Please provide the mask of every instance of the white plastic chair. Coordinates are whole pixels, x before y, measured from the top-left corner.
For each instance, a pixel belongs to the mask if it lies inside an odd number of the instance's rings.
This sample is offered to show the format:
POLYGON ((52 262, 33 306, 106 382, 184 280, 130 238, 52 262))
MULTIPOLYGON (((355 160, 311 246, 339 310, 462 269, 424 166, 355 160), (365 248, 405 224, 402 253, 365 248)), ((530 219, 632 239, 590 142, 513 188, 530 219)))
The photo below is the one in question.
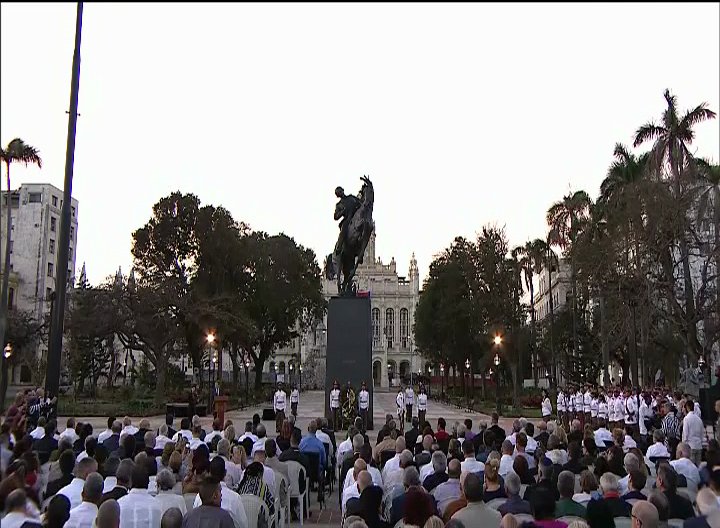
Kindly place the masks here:
POLYGON ((263 515, 265 519, 265 526, 271 526, 269 510, 266 504, 258 496, 251 494, 241 494, 240 498, 244 507, 248 521, 248 528, 258 528, 259 524, 259 516, 263 515))
POLYGON ((668 522, 668 526, 671 528, 683 528, 684 524, 684 520, 680 519, 669 519, 668 522))
POLYGON ((631 505, 631 506, 640 501, 640 499, 627 499, 626 502, 631 505))
POLYGON ((525 493, 527 489, 528 485, 525 484, 521 484, 520 488, 519 495, 521 498, 524 498, 525 493))
POLYGON ((508 500, 505 498, 495 498, 497 499, 493 499, 487 503, 486 504, 487 507, 496 510, 503 504, 508 500))
POLYGON ((631 528, 632 526, 632 519, 628 517, 615 517, 614 521, 615 523, 615 528, 631 528))
POLYGON ((567 524, 569 526, 572 522, 579 521, 584 521, 585 519, 581 517, 577 516, 567 515, 569 516, 564 516, 557 518, 557 521, 563 522, 567 524))
POLYGON ((519 525, 520 525, 524 522, 532 522, 534 521, 534 517, 532 515, 528 514, 513 514, 519 525))
POLYGON ((284 474, 275 471, 276 483, 276 507, 277 527, 279 528, 283 526, 289 526, 290 522, 289 503, 289 486, 284 474))
POLYGON ((196 498, 198 494, 196 493, 184 493, 183 497, 185 501, 187 510, 189 513, 194 507, 194 503, 196 498))
POLYGON ((295 461, 288 461, 290 479, 289 486, 289 498, 297 498, 300 506, 299 519, 300 517, 300 525, 303 526, 305 509, 305 501, 307 500, 309 488, 309 483, 303 466, 299 463, 295 461), (300 494, 299 484, 299 480, 301 477, 305 479, 306 483, 305 491, 300 494))

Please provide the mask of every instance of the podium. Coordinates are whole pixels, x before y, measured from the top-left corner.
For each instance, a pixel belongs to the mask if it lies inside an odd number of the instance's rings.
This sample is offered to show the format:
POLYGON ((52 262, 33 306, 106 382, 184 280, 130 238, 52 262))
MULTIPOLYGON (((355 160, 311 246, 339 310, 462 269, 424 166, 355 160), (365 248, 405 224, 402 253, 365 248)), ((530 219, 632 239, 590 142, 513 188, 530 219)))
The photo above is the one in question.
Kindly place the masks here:
POLYGON ((220 420, 220 423, 224 425, 225 422, 224 415, 227 408, 228 396, 216 396, 214 399, 214 413, 216 417, 220 420))

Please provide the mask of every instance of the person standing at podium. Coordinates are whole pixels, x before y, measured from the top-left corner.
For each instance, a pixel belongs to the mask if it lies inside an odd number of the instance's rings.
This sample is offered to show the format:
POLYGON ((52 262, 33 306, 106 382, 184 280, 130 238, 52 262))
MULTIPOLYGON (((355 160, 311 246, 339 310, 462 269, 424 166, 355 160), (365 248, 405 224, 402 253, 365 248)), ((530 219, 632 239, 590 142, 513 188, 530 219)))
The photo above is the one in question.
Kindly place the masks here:
POLYGON ((337 431, 339 426, 340 391, 339 383, 336 379, 333 384, 333 388, 330 392, 329 400, 333 429, 335 431, 337 431))
POLYGON ((369 401, 369 394, 365 381, 361 382, 361 389, 358 395, 358 403, 359 415, 362 420, 362 424, 363 432, 367 430, 368 421, 369 401))
POLYGON ((406 414, 405 418, 406 422, 410 423, 412 419, 412 409, 414 404, 415 394, 412 385, 408 385, 407 389, 405 391, 405 400, 406 414))
POLYGON ((276 421, 276 432, 279 433, 281 429, 283 422, 285 418, 286 404, 286 400, 287 396, 285 392, 282 387, 282 383, 278 383, 273 402, 274 406, 276 421))
POLYGON ((299 401, 299 390, 296 383, 291 392, 290 398, 291 408, 291 412, 293 416, 297 417, 297 412, 299 401))

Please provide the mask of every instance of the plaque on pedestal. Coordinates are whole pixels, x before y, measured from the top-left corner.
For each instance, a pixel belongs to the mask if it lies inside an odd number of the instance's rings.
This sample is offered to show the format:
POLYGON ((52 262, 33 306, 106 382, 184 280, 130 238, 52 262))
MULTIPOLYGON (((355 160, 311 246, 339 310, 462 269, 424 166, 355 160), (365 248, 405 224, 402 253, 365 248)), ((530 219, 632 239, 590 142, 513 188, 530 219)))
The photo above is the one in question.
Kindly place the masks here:
POLYGON ((373 393, 371 305, 369 297, 345 297, 332 297, 329 302, 327 320, 327 344, 325 398, 325 415, 330 419, 329 397, 334 381, 339 381, 341 394, 345 391, 348 381, 355 394, 355 412, 357 413, 357 396, 362 382, 366 383, 367 390, 370 394, 367 429, 373 429, 373 393))

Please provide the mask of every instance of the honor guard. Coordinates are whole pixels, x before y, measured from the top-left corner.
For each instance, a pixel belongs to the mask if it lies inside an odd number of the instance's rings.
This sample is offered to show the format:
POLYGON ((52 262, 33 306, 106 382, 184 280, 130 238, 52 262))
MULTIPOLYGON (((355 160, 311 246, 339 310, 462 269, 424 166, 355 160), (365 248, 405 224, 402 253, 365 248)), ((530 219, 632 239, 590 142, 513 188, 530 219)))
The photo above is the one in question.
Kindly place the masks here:
POLYGON ((405 391, 405 400, 406 414, 405 419, 408 423, 411 422, 412 416, 412 408, 414 404, 415 394, 412 386, 410 384, 405 391))
POLYGON ((281 429, 283 422, 285 418, 286 404, 286 400, 287 396, 285 392, 282 387, 282 383, 278 383, 277 390, 274 395, 274 407, 276 418, 276 432, 279 433, 281 429))
POLYGON ((369 403, 370 397, 364 380, 361 385, 361 389, 358 395, 358 403, 359 415, 362 419, 362 423, 363 431, 367 430, 368 421, 369 403))
POLYGON ((297 385, 294 385, 293 389, 291 392, 290 398, 291 408, 291 412, 293 416, 297 417, 297 412, 299 401, 299 397, 300 393, 297 385))
POLYGON ((340 425, 339 419, 340 399, 340 392, 339 383, 336 379, 333 384, 333 388, 330 392, 329 400, 330 406, 331 417, 333 426, 333 430, 337 431, 340 425))
POLYGON ((404 391, 402 387, 399 388, 396 398, 396 404, 397 408, 396 410, 398 418, 400 432, 404 431, 403 422, 403 416, 405 412, 405 402, 404 391))
POLYGON ((427 401, 427 395, 424 386, 421 386, 418 393, 417 401, 419 425, 422 430, 426 421, 427 401))

